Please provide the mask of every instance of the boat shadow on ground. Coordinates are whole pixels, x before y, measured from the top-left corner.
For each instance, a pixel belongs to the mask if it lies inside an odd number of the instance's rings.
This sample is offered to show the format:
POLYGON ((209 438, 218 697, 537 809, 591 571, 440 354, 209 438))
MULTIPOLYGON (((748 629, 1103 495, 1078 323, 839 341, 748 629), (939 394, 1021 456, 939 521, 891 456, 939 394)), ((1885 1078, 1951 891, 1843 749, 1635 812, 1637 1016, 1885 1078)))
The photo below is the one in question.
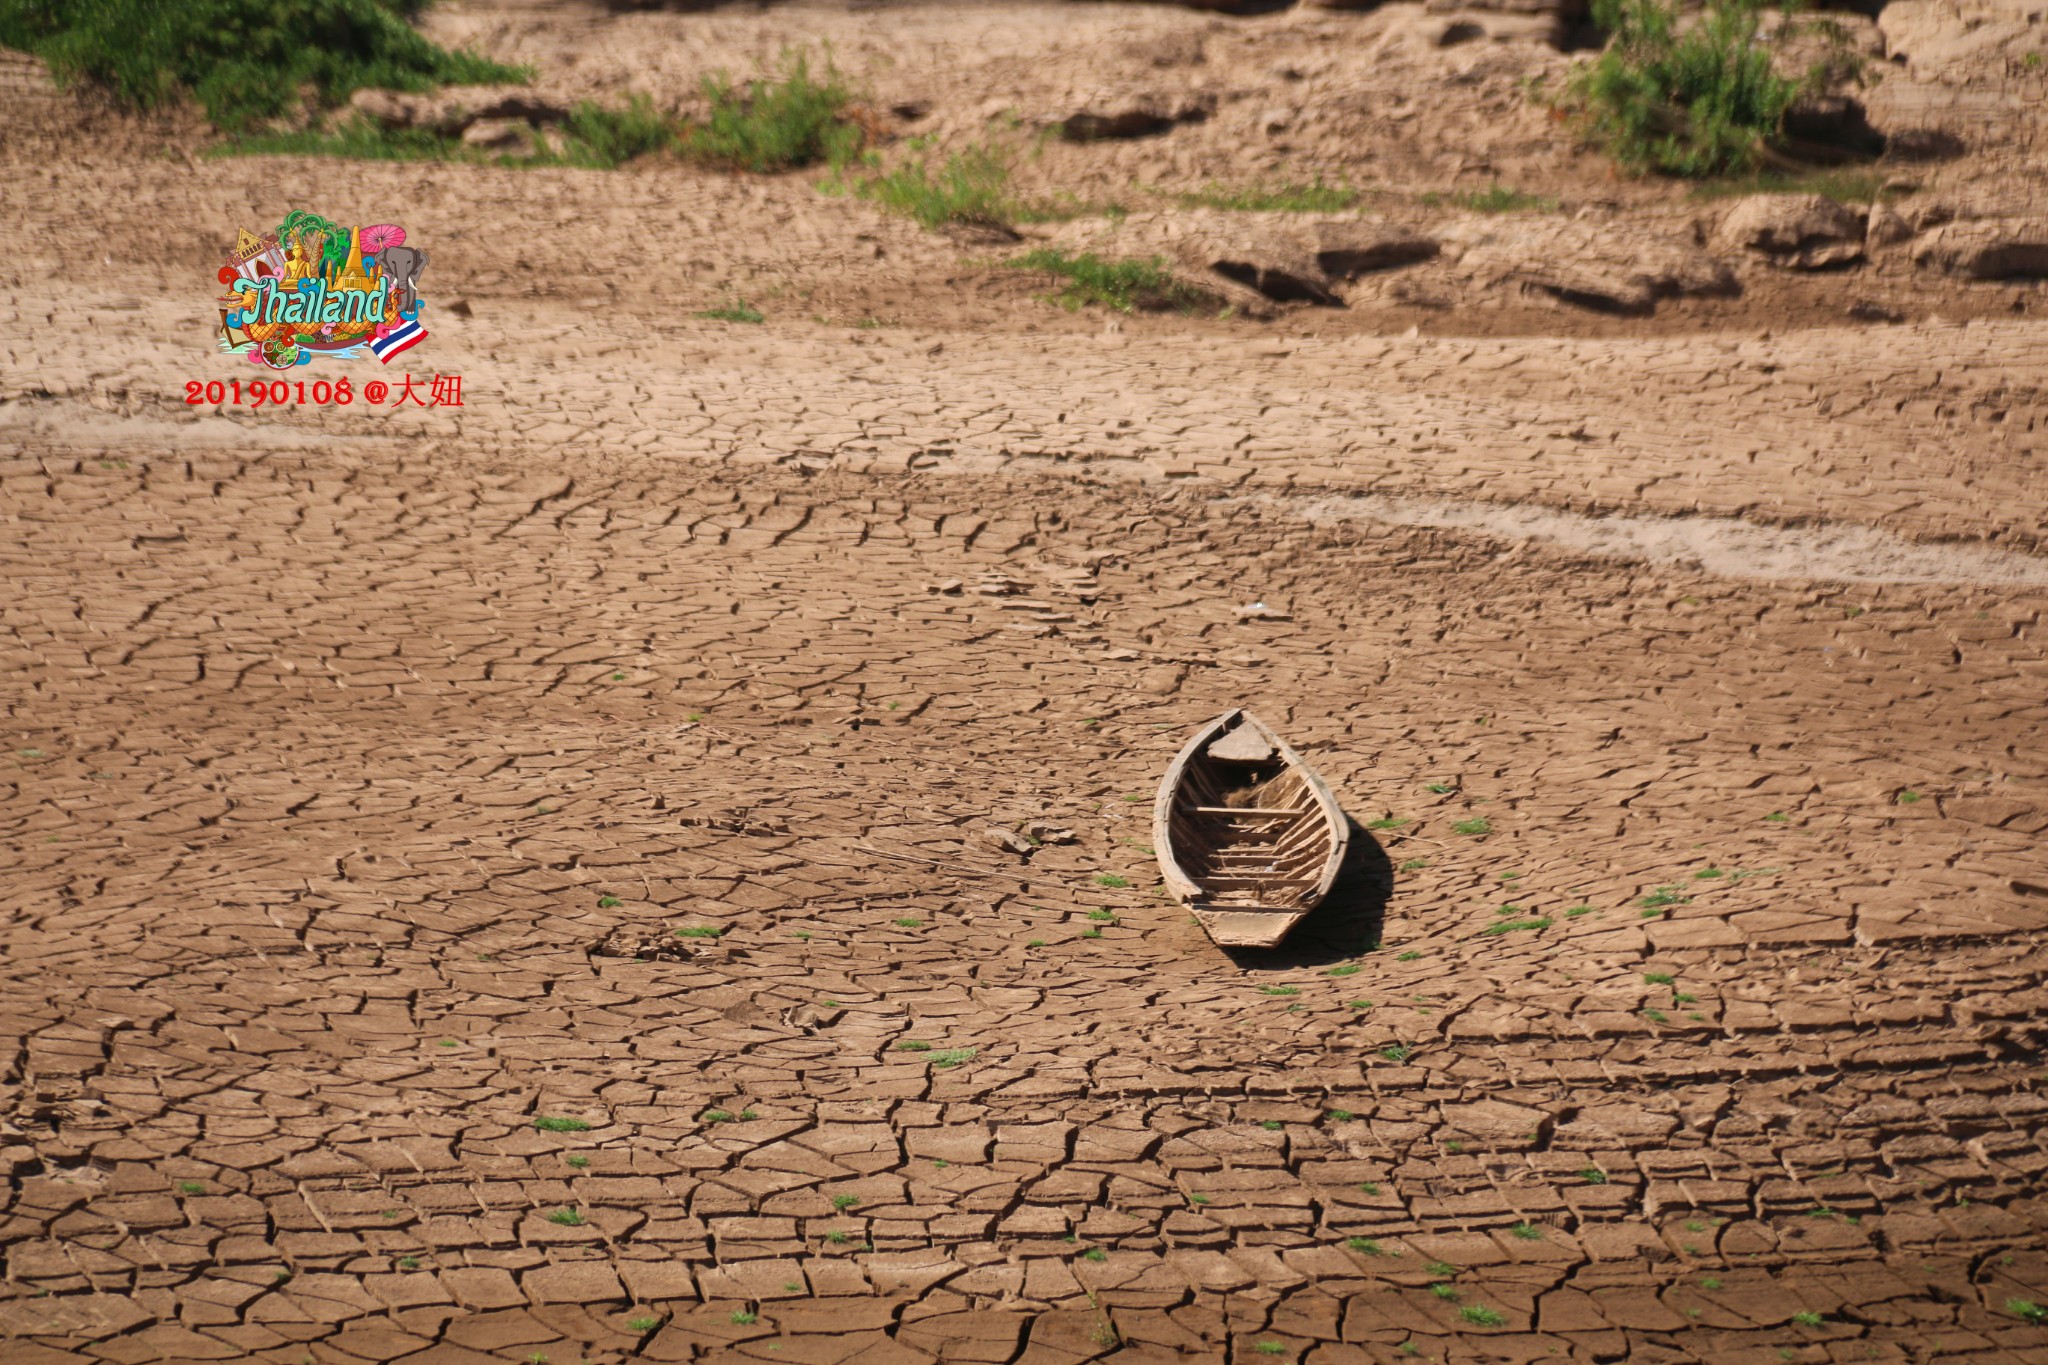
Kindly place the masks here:
POLYGON ((1349 959, 1374 950, 1381 942, 1386 907, 1393 889, 1393 867, 1384 849, 1370 833, 1348 817, 1350 840, 1346 860, 1328 896, 1294 930, 1283 945, 1274 949, 1226 948, 1222 950, 1243 970, 1263 970, 1322 965, 1349 959))

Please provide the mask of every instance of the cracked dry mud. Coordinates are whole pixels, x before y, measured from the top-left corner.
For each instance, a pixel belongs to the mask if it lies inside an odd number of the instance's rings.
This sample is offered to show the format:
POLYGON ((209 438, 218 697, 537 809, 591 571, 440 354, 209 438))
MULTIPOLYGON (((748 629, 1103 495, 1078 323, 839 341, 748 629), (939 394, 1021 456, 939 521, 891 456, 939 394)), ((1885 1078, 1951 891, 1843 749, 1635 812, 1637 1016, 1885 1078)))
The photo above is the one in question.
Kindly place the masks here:
MULTIPOLYGON (((683 317, 681 285, 648 266, 651 301, 587 310, 573 280, 534 299, 459 246, 466 201, 503 202, 593 248, 638 201, 672 196, 652 177, 357 166, 338 197, 318 162, 231 163, 210 182, 159 156, 115 150, 91 167, 8 165, 0 684, 9 718, 0 809, 1 1360, 54 1361, 1165 1361, 2041 1361, 2048 1335, 2011 1305, 2048 1302, 2044 1168, 2048 782, 2038 321, 1853 329, 1473 340, 1099 327, 1009 305, 872 332, 805 323, 740 332, 683 317), (79 197, 93 176, 142 196, 164 239, 197 260, 250 203, 407 204, 471 321, 444 318, 420 361, 466 379, 462 410, 188 410, 182 381, 212 372, 189 298, 103 282, 79 197), (1227 956, 1156 893, 1148 800, 1188 729, 1248 697, 1316 764, 1362 829, 1341 893, 1281 953, 1227 956), (1695 531, 1720 527, 1763 571, 1687 568, 1695 531), (989 835, 1033 820, 1075 832, 1017 854, 989 835)), ((702 192, 670 209, 706 259, 785 250, 793 274, 841 269, 757 228, 813 190, 671 170, 702 192)), ((841 204, 905 258, 943 245, 841 204)))

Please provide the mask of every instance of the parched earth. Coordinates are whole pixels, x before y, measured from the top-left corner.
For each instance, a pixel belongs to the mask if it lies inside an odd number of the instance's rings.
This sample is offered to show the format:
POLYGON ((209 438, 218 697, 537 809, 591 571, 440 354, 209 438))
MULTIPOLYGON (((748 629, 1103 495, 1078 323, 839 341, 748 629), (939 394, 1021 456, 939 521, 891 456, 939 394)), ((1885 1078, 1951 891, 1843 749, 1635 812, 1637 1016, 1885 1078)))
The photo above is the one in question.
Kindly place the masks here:
MULTIPOLYGON (((1212 320, 1061 312, 964 243, 789 179, 741 180, 669 163, 610 173, 183 158, 167 125, 111 119, 18 72, 1 83, 0 346, 1 761, 0 1324, 5 1365, 69 1361, 1254 1361, 2030 1362, 2048 1359, 2048 1078, 2041 1051, 2048 986, 2048 544, 2048 340, 2037 282, 1960 283, 1882 260, 1794 284, 1747 265, 1743 300, 1686 302, 1641 321, 1486 299, 1413 331, 1399 301, 1212 320), (430 340, 392 369, 463 377, 461 407, 189 405, 184 384, 257 373, 208 352, 213 263, 234 229, 299 208, 403 222, 429 250, 430 340), (1341 892, 1280 953, 1226 955, 1160 895, 1148 838, 1152 784, 1193 725, 1246 701, 1306 752, 1360 826, 1341 892), (1891 281, 1905 321, 1858 325, 1842 310, 1891 281), (739 290, 770 314, 758 328, 690 316, 739 290)), ((505 7, 434 18, 522 61, 583 49, 592 86, 652 31, 767 52, 823 23, 944 32, 930 12, 643 14, 505 7)), ((1282 42, 1401 15, 1246 18, 1092 5, 1011 12, 1009 40, 1282 42)), ((1144 143, 1199 184, 1234 135, 1222 116, 1144 143)))

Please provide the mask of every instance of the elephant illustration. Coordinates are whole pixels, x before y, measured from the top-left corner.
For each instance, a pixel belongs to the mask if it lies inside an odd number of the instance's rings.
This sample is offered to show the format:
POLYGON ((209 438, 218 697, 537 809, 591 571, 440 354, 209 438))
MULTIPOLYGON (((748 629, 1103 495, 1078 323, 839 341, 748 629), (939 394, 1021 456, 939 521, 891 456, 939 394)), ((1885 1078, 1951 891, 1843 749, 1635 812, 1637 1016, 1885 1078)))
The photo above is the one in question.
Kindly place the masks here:
POLYGON ((417 281, 428 261, 427 252, 415 247, 396 245, 386 247, 376 253, 373 258, 389 281, 401 313, 410 313, 418 304, 417 281))

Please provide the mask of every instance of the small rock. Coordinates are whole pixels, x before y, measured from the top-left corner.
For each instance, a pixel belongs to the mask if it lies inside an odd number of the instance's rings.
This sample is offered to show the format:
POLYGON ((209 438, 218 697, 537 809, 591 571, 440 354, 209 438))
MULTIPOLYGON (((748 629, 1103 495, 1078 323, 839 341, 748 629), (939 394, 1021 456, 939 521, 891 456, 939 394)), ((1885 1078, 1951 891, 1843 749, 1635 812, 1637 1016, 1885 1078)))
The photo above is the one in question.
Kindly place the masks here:
POLYGON ((1953 222, 1958 216, 1955 206, 1947 201, 1932 200, 1915 204, 1904 216, 1916 233, 1953 222))
POLYGON ((348 107, 390 129, 418 129, 453 136, 484 120, 518 120, 529 124, 558 123, 568 119, 568 106, 516 87, 448 87, 435 92, 415 93, 370 89, 355 91, 348 107))
POLYGON ((1914 235, 1914 230, 1908 222, 1888 205, 1880 203, 1873 205, 1867 219, 1865 237, 1866 249, 1872 249, 1890 246, 1909 239, 1914 235))
POLYGON ((1847 311, 1848 316, 1853 320, 1864 322, 1895 323, 1904 321, 1904 314, 1869 300, 1860 300, 1851 304, 1847 311))
POLYGON ((1293 619, 1290 612, 1272 607, 1262 601, 1237 608, 1235 614, 1240 620, 1289 621, 1293 619))
POLYGON ((1965 279, 1987 280, 2048 277, 2048 219, 1993 219, 1949 224, 1927 234, 1914 248, 1913 258, 1916 265, 1938 269, 1965 279))
POLYGON ((977 837, 989 846, 1023 856, 1031 852, 1034 845, 1021 834, 994 826, 987 826, 977 832, 977 837))
POLYGON ((1854 262, 1862 257, 1866 215, 1818 195, 1765 194, 1744 198, 1725 216, 1715 237, 1720 246, 1754 251, 1769 257, 1774 264, 1799 269, 1818 269, 1854 262))
POLYGON ((1065 141, 1082 142, 1142 137, 1164 133, 1181 122, 1201 122, 1215 109, 1215 95, 1204 92, 1170 95, 1148 93, 1100 95, 1082 102, 1082 107, 1059 121, 1060 135, 1065 141))
POLYGON ((1139 678, 1137 687, 1140 692, 1150 695, 1162 696, 1171 695, 1179 690, 1186 673, 1181 667, 1167 665, 1146 670, 1139 678))
POLYGON ((1032 820, 1025 823, 1022 828, 1023 834, 1029 839, 1034 840, 1041 844, 1064 845, 1076 842, 1076 834, 1070 829, 1055 825, 1043 820, 1032 820))
POLYGON ((534 156, 543 149, 532 125, 516 119, 485 119, 471 123, 462 133, 461 140, 467 146, 489 151, 522 156, 534 156))
POLYGON ((954 595, 961 595, 964 591, 964 585, 960 579, 948 579, 929 587, 927 591, 935 594, 954 595))
POLYGON ((1388 225, 1339 222, 1322 224, 1317 230, 1316 262, 1325 274, 1335 279, 1354 279, 1360 275, 1405 266, 1437 257, 1441 248, 1437 240, 1388 225))
POLYGON ((1202 252, 1204 266, 1219 276, 1255 291, 1264 298, 1279 302, 1307 302, 1324 306, 1343 307, 1342 301, 1331 289, 1313 253, 1284 239, 1261 241, 1210 242, 1202 252))

